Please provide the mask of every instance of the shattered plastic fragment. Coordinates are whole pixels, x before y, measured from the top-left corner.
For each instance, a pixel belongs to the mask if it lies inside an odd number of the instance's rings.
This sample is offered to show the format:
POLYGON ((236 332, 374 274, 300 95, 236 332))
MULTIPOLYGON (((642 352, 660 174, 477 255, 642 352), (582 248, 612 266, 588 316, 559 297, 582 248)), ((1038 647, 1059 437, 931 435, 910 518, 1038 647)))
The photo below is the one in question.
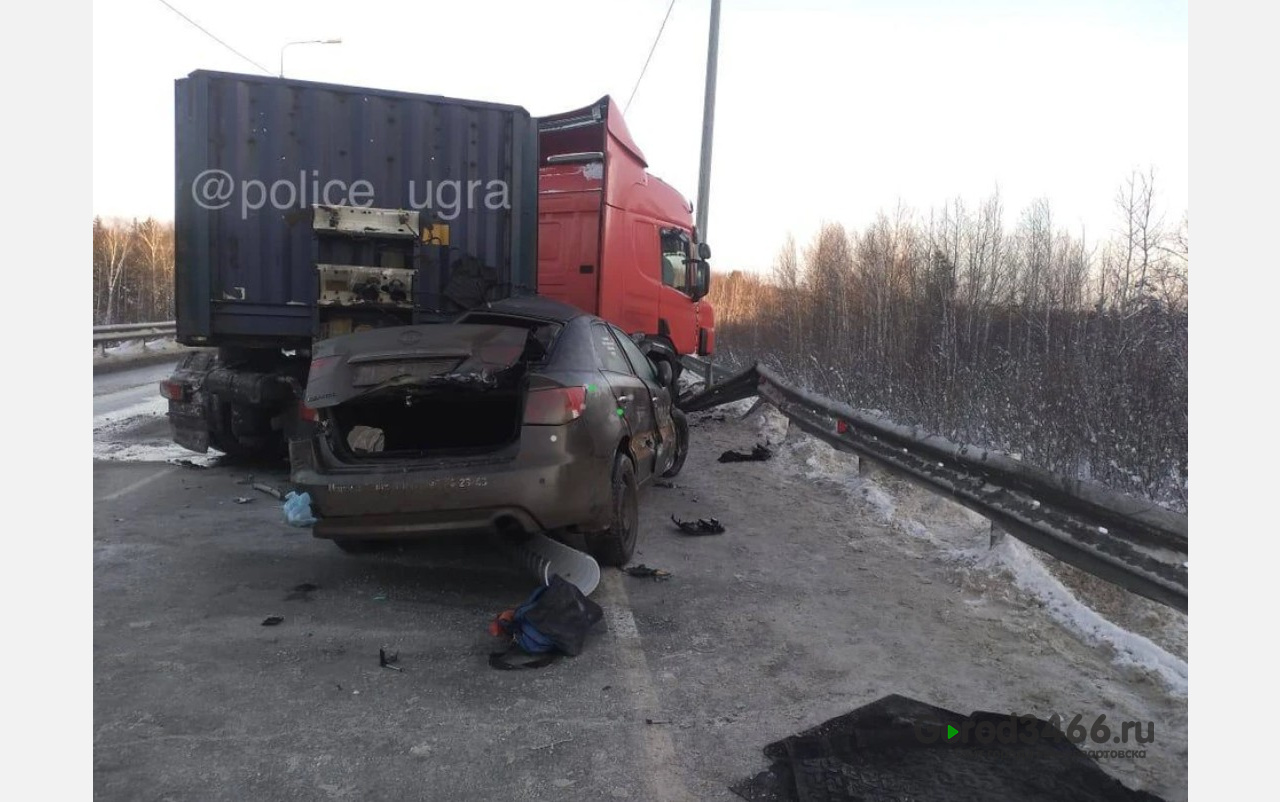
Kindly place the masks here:
POLYGON ((647 565, 639 564, 622 569, 630 576, 641 578, 651 578, 656 581, 670 579, 671 573, 665 570, 648 567, 647 565))
POLYGON ((723 463, 737 462, 764 461, 769 459, 773 456, 771 450, 763 444, 757 444, 750 453, 741 452, 730 450, 723 452, 717 461, 723 463))
POLYGON ((721 534, 726 531, 724 526, 715 518, 705 519, 699 519, 696 521, 680 521, 672 514, 671 519, 682 532, 689 535, 712 535, 721 534))

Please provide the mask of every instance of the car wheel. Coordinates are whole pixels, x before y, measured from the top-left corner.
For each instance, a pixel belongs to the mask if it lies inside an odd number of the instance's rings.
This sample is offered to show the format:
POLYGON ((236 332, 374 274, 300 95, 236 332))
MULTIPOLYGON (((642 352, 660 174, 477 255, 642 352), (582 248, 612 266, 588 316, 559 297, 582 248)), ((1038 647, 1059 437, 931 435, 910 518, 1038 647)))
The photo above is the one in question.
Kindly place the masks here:
POLYGON ((612 473, 612 516, 610 526, 605 530, 587 535, 588 551, 603 565, 620 568, 630 561, 635 549, 638 530, 638 493, 634 466, 629 456, 620 452, 615 457, 612 473))
POLYGON ((672 412, 673 421, 675 425, 676 441, 676 450, 675 457, 671 465, 661 476, 668 478, 674 477, 679 474, 686 460, 689 448, 690 432, 687 418, 683 411, 673 407, 672 412))

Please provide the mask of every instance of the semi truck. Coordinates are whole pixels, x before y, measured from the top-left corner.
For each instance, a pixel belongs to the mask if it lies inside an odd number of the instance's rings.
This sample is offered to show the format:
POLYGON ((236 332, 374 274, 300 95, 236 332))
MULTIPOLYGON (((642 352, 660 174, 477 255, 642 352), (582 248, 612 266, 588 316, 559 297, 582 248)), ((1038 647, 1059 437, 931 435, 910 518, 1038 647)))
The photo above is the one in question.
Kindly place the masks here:
POLYGON ((678 374, 680 354, 712 354, 715 316, 704 298, 710 286, 709 247, 698 240, 689 202, 650 173, 615 104, 608 97, 577 111, 537 119, 517 105, 201 70, 175 83, 175 312, 178 342, 194 348, 161 385, 175 442, 201 454, 211 448, 236 456, 281 457, 312 418, 303 402, 313 342, 371 328, 444 322, 504 298, 538 294, 575 305, 622 328, 678 374))

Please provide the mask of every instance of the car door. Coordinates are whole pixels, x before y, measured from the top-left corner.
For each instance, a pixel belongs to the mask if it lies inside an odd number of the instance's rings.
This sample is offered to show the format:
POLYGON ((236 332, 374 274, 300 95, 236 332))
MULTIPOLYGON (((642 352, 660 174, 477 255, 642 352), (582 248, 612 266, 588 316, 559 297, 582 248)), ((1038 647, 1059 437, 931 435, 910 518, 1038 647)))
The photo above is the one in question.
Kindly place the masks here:
POLYGON ((617 405, 616 409, 626 425, 635 462, 637 485, 646 482, 651 476, 655 468, 658 438, 656 430, 651 391, 648 384, 635 373, 618 339, 605 323, 597 321, 592 323, 592 342, 603 374, 610 387, 617 405))
POLYGON ((650 394, 655 434, 655 472, 662 473, 669 467, 675 455, 676 438, 672 407, 671 391, 660 384, 654 364, 642 351, 633 339, 615 326, 610 325, 611 329, 632 366, 634 372, 646 385, 650 394))

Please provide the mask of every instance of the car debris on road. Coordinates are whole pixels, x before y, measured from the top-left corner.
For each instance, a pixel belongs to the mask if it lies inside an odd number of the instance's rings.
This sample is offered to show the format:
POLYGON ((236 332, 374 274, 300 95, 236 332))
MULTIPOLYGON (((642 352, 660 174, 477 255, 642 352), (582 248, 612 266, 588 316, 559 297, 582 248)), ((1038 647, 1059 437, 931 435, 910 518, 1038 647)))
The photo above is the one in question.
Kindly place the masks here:
POLYGON ((1131 789, 1102 770, 1093 758, 1043 719, 1024 717, 1036 737, 1026 740, 1023 728, 1011 729, 1015 737, 972 738, 960 733, 971 731, 976 720, 993 727, 1013 717, 1008 714, 973 712, 969 716, 893 694, 766 746, 763 753, 772 761, 771 768, 730 786, 731 791, 749 802, 788 802, 821 798, 833 802, 908 798, 922 802, 965 800, 1000 802, 1028 799, 1069 799, 1084 802, 1159 802, 1159 796, 1131 789))
POLYGON ((264 619, 261 624, 263 626, 276 626, 280 624, 284 621, 284 616, 272 615, 264 619))
POLYGON ((285 496, 285 492, 264 482, 250 482, 253 489, 255 489, 279 500, 284 500, 285 496))
POLYGON ((656 581, 668 579, 673 575, 669 572, 661 569, 653 568, 643 564, 640 564, 624 568, 624 572, 633 577, 644 578, 651 578, 656 581))
POLYGON ((766 445, 758 444, 749 453, 732 450, 728 450, 722 453, 718 460, 722 463, 740 462, 763 461, 769 460, 773 456, 771 451, 766 445))
POLYGON ((684 534, 696 536, 722 534, 727 530, 717 518, 701 519, 694 521, 682 521, 672 515, 671 520, 684 534))
POLYGON ((399 672, 403 672, 403 668, 394 664, 398 662, 399 658, 398 652, 388 651, 384 647, 380 647, 379 652, 379 663, 380 667, 390 669, 399 672))

